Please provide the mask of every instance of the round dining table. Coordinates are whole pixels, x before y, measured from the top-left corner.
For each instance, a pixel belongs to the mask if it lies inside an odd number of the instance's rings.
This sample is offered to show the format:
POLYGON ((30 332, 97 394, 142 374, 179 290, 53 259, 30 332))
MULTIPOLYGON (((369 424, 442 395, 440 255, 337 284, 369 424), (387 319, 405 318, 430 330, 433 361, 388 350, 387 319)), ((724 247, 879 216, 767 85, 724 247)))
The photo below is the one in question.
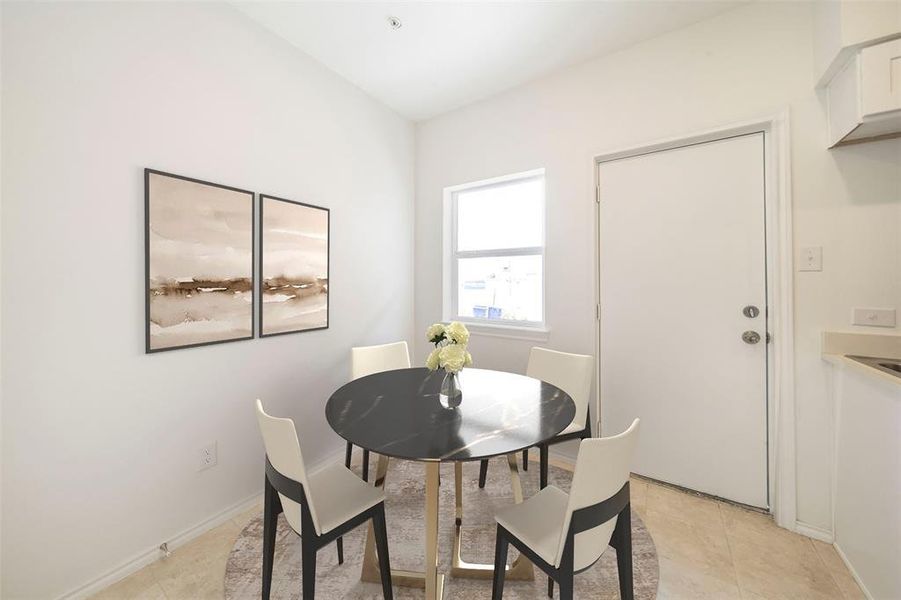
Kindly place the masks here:
MULTIPOLYGON (((456 511, 454 544, 450 576, 491 579, 494 565, 467 563, 460 555, 463 514, 462 497, 462 463, 500 456, 507 456, 514 502, 523 501, 517 458, 520 451, 552 439, 570 424, 575 416, 575 403, 564 391, 546 382, 514 373, 468 368, 459 374, 463 397, 458 408, 445 408, 439 397, 444 371, 432 372, 425 368, 410 368, 377 373, 356 379, 339 388, 330 398, 326 406, 326 419, 337 434, 353 444, 379 456, 372 485, 384 488, 390 459, 421 461, 425 464, 426 476, 425 512, 425 564, 423 572, 391 569, 394 585, 424 587, 427 600, 437 600, 443 597, 444 575, 438 572, 439 467, 442 462, 454 462, 456 511)), ((365 546, 361 580, 373 582, 380 580, 371 525, 365 546)), ((507 567, 507 579, 534 579, 533 566, 523 555, 507 567)))

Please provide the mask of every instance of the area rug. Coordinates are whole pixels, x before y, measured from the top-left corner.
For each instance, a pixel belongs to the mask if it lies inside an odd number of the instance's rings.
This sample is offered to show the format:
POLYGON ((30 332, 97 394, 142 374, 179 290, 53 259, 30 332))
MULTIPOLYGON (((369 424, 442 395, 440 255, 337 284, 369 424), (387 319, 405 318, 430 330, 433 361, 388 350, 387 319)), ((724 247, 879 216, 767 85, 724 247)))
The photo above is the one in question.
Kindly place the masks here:
MULTIPOLYGON (((386 481, 386 507, 391 565, 395 569, 421 570, 424 551, 424 467, 421 463, 391 460, 386 481)), ((486 489, 478 489, 478 463, 465 463, 463 468, 464 512, 462 558, 470 563, 493 563, 495 524, 493 517, 496 509, 513 503, 506 458, 491 460, 486 489)), ((316 597, 328 600, 374 600, 382 597, 381 585, 359 581, 366 528, 362 526, 344 537, 345 564, 338 565, 336 546, 332 544, 318 551, 316 597)), ((259 599, 261 591, 262 514, 251 520, 238 537, 229 557, 225 577, 225 596, 227 600, 259 599)), ((301 542, 281 516, 278 527, 271 597, 275 600, 298 600, 301 595, 301 542)), ((653 540, 638 516, 632 511, 634 588, 636 600, 651 600, 656 597, 659 575, 657 555, 653 540)), ((575 577, 575 598, 619 599, 615 549, 608 548, 601 560, 575 577)), ((447 573, 450 567, 454 522, 453 465, 442 465, 439 523, 439 571, 447 573)), ((491 598, 491 581, 447 577, 444 597, 448 600, 471 600, 491 598)), ((537 568, 535 581, 506 581, 504 599, 529 600, 546 598, 547 578, 537 568)), ((538 491, 538 464, 532 463, 528 472, 521 473, 524 495, 527 499, 538 491)), ((568 492, 571 480, 570 471, 550 466, 548 482, 568 492)), ((399 600, 423 598, 423 589, 394 586, 394 596, 399 600)), ((507 560, 512 561, 519 553, 511 546, 507 560)))

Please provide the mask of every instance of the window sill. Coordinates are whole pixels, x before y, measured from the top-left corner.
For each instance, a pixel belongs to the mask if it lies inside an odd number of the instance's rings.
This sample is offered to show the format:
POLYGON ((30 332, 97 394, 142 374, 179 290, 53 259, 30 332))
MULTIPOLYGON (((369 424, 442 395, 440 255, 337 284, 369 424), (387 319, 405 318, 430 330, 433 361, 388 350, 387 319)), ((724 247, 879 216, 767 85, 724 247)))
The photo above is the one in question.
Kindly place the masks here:
POLYGON ((541 327, 536 327, 505 325, 500 325, 477 322, 462 321, 466 326, 472 335, 488 337, 492 337, 523 340, 544 342, 548 341, 550 332, 548 329, 541 327))

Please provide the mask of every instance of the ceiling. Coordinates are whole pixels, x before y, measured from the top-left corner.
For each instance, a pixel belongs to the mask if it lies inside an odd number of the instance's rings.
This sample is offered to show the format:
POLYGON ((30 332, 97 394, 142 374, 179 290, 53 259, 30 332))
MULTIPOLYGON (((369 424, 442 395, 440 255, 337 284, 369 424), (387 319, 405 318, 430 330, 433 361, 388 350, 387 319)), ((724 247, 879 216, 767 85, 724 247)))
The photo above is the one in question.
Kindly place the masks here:
POLYGON ((307 53, 400 114, 414 120, 426 119, 516 86, 558 70, 714 16, 744 3, 739 1, 622 0, 585 2, 332 2, 238 1, 233 3, 240 11, 307 53), (398 17, 403 25, 398 29, 392 28, 387 18, 398 17))

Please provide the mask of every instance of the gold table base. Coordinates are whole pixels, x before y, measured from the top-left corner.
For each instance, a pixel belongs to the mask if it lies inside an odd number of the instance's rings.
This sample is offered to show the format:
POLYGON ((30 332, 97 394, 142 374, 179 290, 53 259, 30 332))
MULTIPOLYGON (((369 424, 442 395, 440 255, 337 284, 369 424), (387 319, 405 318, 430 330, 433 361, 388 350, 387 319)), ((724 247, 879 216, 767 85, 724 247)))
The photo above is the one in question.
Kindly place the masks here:
MULTIPOLYGON (((426 563, 424 572, 392 569, 392 583, 399 586, 425 588, 425 595, 428 600, 440 600, 443 596, 445 575, 437 572, 439 488, 439 462, 426 462, 426 534, 425 551, 426 563)), ((455 522, 452 559, 450 575, 456 577, 491 579, 494 573, 494 564, 467 563, 461 556, 461 545, 463 513, 462 495, 462 462, 455 462, 455 522)), ((372 528, 370 523, 367 533, 361 577, 363 582, 381 583, 372 528)), ((512 580, 534 580, 534 566, 521 554, 506 570, 506 578, 512 580)), ((515 453, 507 456, 511 480, 511 486, 516 504, 523 501, 522 487, 515 453)), ((383 490, 389 461, 388 457, 379 455, 373 485, 383 490)))

